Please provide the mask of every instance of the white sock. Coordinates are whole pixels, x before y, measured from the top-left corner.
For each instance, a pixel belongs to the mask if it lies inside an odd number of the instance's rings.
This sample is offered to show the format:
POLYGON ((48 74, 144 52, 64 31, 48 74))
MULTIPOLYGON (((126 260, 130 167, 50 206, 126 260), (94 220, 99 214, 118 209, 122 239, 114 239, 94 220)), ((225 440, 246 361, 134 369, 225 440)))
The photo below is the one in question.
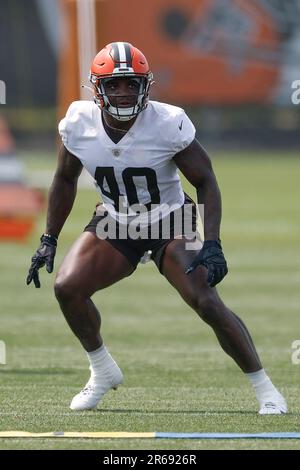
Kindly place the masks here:
POLYGON ((90 364, 91 376, 94 379, 96 379, 104 374, 109 371, 114 361, 110 354, 108 352, 104 344, 96 350, 91 352, 87 352, 88 359, 90 364))
POLYGON ((266 398, 279 393, 278 391, 269 378, 264 369, 259 370, 259 371, 251 373, 245 373, 249 380, 252 384, 256 394, 256 397, 261 404, 266 398))

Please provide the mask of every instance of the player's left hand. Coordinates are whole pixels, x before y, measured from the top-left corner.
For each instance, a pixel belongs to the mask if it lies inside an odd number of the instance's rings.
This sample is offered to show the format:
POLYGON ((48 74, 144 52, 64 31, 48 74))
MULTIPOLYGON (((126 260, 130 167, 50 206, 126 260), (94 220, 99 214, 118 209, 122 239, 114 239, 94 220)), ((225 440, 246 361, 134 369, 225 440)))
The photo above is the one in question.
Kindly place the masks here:
POLYGON ((195 270, 197 266, 202 265, 206 267, 208 271, 207 280, 210 287, 213 287, 221 281, 225 277, 228 272, 227 264, 222 250, 221 242, 218 240, 205 240, 202 248, 186 271, 184 273, 189 274, 195 270))

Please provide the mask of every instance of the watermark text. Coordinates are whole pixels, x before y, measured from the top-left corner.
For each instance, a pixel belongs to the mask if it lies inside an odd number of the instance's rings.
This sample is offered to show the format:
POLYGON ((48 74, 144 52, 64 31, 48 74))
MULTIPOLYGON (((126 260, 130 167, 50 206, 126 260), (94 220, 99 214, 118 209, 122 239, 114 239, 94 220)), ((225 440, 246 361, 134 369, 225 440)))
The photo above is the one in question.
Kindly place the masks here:
POLYGON ((6 104, 6 85, 4 81, 2 80, 0 80, 0 104, 6 104))
POLYGON ((106 203, 97 207, 96 214, 99 218, 96 229, 97 236, 101 239, 122 240, 145 240, 170 239, 182 236, 189 242, 194 242, 186 245, 186 249, 201 249, 202 245, 201 235, 198 230, 197 224, 197 220, 201 219, 203 224, 203 218, 204 211, 201 205, 189 204, 169 206, 166 204, 158 204, 148 205, 138 204, 132 205, 126 208, 122 207, 120 200, 117 212, 114 206, 106 203), (198 240, 200 242, 198 247, 193 243, 198 240))
POLYGON ((292 102, 295 106, 296 105, 300 104, 300 80, 294 80, 292 83, 291 88, 295 90, 292 94, 291 97, 292 102))
POLYGON ((295 351, 293 351, 291 356, 291 360, 294 365, 296 365, 300 364, 300 340, 294 340, 291 346, 291 348, 295 351))
POLYGON ((5 365, 6 363, 6 346, 4 341, 0 340, 0 364, 5 365))

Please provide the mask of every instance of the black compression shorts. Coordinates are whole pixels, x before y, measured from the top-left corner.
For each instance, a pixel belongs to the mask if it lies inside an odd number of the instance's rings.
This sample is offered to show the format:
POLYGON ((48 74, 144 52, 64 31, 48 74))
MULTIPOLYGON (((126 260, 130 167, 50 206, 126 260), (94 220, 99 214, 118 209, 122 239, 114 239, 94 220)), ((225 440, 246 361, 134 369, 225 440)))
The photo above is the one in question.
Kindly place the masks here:
MULTIPOLYGON (((168 244, 169 243, 176 238, 180 238, 180 236, 184 236, 190 241, 195 240, 195 236, 197 224, 197 211, 195 203, 189 196, 185 194, 185 201, 183 206, 170 214, 170 236, 167 238, 150 238, 150 226, 148 227, 149 233, 149 238, 147 239, 139 238, 134 240, 130 238, 123 239, 115 237, 113 238, 106 237, 107 241, 124 255, 135 269, 146 251, 151 251, 151 258, 155 263, 162 274, 162 263, 164 252, 168 244), (183 218, 183 207, 190 212, 192 224, 191 222, 192 231, 188 233, 182 233, 182 228, 179 233, 174 226, 174 216, 175 212, 180 211, 183 218)), ((104 217, 108 218, 108 212, 100 202, 96 206, 92 219, 84 229, 84 231, 88 231, 97 234, 97 225, 104 217)), ((161 222, 160 220, 158 230, 161 235, 161 222)))

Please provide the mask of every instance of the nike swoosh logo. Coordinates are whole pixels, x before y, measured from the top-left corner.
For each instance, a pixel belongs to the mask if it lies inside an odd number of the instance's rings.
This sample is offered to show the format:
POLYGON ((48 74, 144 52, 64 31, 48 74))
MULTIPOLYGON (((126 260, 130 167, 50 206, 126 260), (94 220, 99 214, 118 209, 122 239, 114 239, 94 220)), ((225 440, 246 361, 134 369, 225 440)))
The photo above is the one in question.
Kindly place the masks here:
POLYGON ((179 127, 180 132, 182 130, 183 120, 182 120, 180 125, 179 126, 179 127))

